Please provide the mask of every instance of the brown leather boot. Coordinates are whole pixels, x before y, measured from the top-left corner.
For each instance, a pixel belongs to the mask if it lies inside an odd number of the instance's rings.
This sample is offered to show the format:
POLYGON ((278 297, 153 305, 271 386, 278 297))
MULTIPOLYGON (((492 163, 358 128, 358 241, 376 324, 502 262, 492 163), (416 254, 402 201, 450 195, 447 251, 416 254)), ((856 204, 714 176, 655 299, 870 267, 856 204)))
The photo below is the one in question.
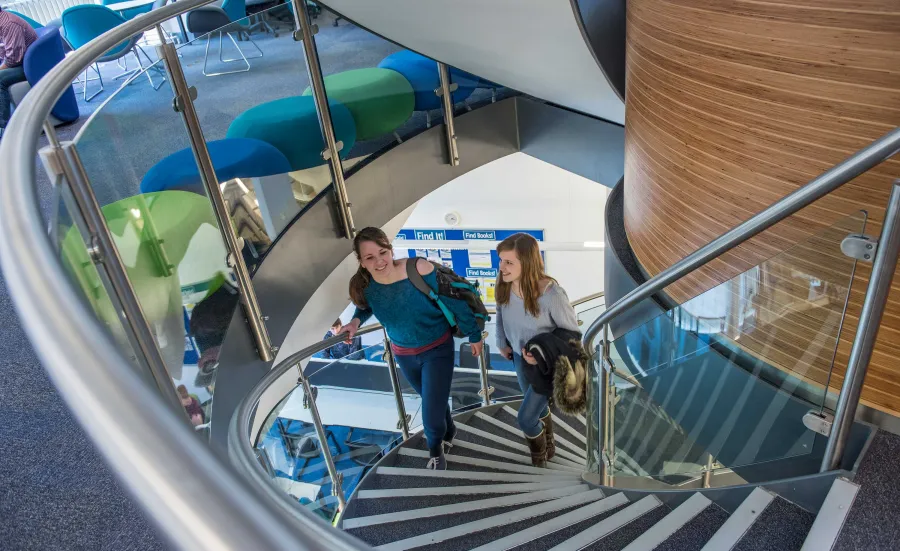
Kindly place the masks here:
POLYGON ((545 433, 543 430, 539 435, 533 438, 526 436, 526 440, 531 453, 532 464, 534 467, 545 468, 547 461, 547 447, 546 442, 545 433))
POLYGON ((555 456, 555 446, 553 426, 551 414, 548 413, 548 415, 540 419, 543 425, 544 432, 546 436, 546 455, 548 461, 555 456))

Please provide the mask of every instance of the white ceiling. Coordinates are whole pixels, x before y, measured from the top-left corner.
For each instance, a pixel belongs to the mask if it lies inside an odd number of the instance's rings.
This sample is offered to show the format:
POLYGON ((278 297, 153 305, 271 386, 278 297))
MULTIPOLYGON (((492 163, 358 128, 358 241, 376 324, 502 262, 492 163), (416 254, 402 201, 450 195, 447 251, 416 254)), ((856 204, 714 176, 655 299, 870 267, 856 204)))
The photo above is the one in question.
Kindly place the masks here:
POLYGON ((361 25, 398 43, 432 58, 541 99, 620 124, 624 123, 624 104, 612 89, 585 42, 575 18, 570 0, 381 0, 327 0, 327 5, 361 25))

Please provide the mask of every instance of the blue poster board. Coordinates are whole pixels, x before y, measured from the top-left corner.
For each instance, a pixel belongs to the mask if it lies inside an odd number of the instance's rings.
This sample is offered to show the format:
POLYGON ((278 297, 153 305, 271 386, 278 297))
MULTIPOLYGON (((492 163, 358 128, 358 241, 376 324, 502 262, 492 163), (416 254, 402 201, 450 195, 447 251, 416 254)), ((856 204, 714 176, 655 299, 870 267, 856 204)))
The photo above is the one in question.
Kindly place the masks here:
POLYGON ((500 229, 428 229, 404 228, 398 233, 396 240, 409 242, 408 257, 424 257, 449 267, 478 286, 482 293, 482 298, 487 306, 495 305, 493 292, 499 268, 499 256, 495 250, 471 250, 463 245, 450 249, 429 248, 429 242, 442 241, 473 242, 483 241, 498 242, 517 233, 525 233, 531 235, 538 241, 544 241, 544 230, 500 229))

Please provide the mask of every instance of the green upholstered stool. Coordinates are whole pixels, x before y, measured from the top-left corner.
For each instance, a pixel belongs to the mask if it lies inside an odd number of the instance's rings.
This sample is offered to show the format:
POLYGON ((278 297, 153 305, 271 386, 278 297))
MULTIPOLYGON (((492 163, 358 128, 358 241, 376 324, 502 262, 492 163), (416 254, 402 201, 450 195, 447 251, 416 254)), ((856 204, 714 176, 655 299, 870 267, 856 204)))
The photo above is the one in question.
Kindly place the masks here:
MULTIPOLYGON (((415 95, 412 87, 405 77, 395 71, 379 68, 367 68, 347 71, 327 76, 324 80, 327 93, 330 101, 338 101, 348 108, 356 123, 356 140, 365 140, 385 135, 393 132, 407 121, 414 111, 415 103, 415 95)), ((310 88, 306 89, 304 96, 310 95, 310 88)))
MULTIPOLYGON (((314 99, 310 96, 294 96, 268 102, 255 106, 240 114, 230 125, 227 134, 227 138, 250 138, 266 142, 278 149, 288 160, 292 171, 302 170, 325 164, 321 153, 325 148, 315 108, 314 99)), ((329 104, 336 139, 343 142, 342 156, 348 154, 355 142, 357 133, 353 115, 346 107, 337 101, 331 100, 329 104)))

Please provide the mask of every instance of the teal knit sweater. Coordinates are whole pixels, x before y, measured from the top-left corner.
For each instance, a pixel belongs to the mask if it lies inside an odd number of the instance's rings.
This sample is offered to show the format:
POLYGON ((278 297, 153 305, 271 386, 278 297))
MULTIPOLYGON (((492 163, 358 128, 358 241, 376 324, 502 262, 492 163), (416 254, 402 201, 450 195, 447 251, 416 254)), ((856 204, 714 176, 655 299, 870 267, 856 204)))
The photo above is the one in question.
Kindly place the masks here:
MULTIPOLYGON (((444 315, 431 299, 416 289, 407 278, 387 285, 371 280, 364 292, 369 308, 364 310, 357 307, 353 317, 359 319, 361 324, 374 314, 380 323, 386 328, 388 335, 394 344, 406 348, 418 348, 436 341, 449 331, 450 327, 444 315)), ((461 330, 468 336, 471 343, 481 342, 482 337, 473 314, 465 302, 441 295, 440 299, 454 315, 461 330)), ((436 272, 422 276, 426 283, 433 289, 437 290, 436 272)))

